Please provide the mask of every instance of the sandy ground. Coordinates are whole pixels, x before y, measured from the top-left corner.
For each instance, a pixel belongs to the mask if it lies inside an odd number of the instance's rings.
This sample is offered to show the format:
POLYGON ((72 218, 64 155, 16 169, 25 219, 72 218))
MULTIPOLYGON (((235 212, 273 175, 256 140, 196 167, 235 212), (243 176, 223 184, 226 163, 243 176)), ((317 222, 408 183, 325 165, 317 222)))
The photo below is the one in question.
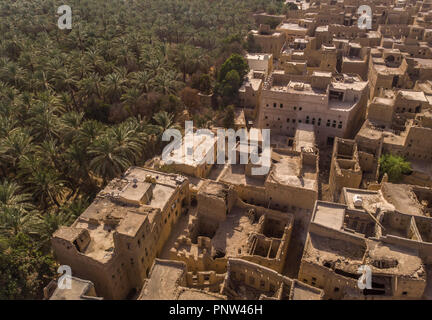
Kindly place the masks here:
POLYGON ((333 148, 331 147, 328 147, 320 149, 320 159, 319 168, 320 172, 319 177, 319 199, 325 201, 333 201, 332 195, 329 191, 329 175, 330 171, 331 159, 333 148))
POLYGON ((297 277, 303 252, 309 224, 312 212, 303 211, 295 213, 295 219, 292 233, 287 255, 284 269, 282 273, 287 276, 291 278, 296 279, 297 277))

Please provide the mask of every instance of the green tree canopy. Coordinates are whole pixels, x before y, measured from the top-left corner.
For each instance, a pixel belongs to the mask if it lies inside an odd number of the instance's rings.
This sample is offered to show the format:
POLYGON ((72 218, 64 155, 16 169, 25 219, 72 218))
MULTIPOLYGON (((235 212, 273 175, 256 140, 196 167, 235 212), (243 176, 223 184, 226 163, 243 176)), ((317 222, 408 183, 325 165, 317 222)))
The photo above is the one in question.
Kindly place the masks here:
POLYGON ((225 128, 230 129, 230 128, 234 129, 235 114, 234 107, 233 105, 230 105, 225 108, 225 114, 223 120, 223 124, 225 128))
POLYGON ((53 277, 55 273, 55 263, 51 255, 45 255, 38 250, 31 238, 22 233, 20 233, 6 240, 0 238, 0 299, 27 299, 42 298, 41 294, 44 286, 47 283, 48 277, 53 277))
POLYGON ((381 156, 379 161, 380 165, 380 175, 382 176, 387 173, 390 182, 396 182, 394 183, 400 182, 403 174, 407 174, 411 171, 411 167, 410 163, 403 158, 403 157, 390 154, 385 154, 381 156))
POLYGON ((228 73, 233 70, 237 71, 238 75, 239 75, 240 79, 243 79, 247 73, 249 69, 247 62, 241 55, 237 54, 232 54, 222 65, 219 74, 219 82, 223 82, 225 80, 228 73))
MULTIPOLYGON (((50 279, 52 256, 50 240, 53 231, 61 225, 69 225, 82 211, 109 179, 120 176, 130 165, 141 165, 164 148, 160 137, 165 129, 175 127, 178 120, 184 113, 184 104, 180 100, 182 89, 191 86, 191 82, 202 92, 219 92, 214 86, 219 83, 214 70, 221 70, 221 81, 227 86, 222 90, 230 99, 234 97, 247 71, 247 64, 242 57, 244 40, 252 24, 251 13, 277 9, 280 14, 284 1, 242 0, 205 1, 153 0, 127 1, 112 0, 70 1, 73 12, 72 30, 61 30, 57 27, 56 4, 51 0, 0 1, 0 146, 0 298, 24 298, 39 297, 41 289, 50 279)), ((202 124, 208 127, 214 117, 212 112, 199 115, 202 124)))

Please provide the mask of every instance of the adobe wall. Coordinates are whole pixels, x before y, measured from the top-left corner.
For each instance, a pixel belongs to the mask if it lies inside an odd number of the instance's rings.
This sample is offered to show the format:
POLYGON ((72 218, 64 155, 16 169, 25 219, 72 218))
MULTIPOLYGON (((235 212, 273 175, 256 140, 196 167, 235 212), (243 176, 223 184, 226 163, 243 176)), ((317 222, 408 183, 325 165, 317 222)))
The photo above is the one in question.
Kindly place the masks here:
POLYGON ((260 187, 251 185, 235 185, 234 187, 240 198, 248 203, 253 204, 266 205, 268 204, 268 200, 266 195, 266 191, 264 187, 260 187))
POLYGON ((352 73, 357 74, 364 80, 367 80, 368 69, 368 65, 367 60, 361 61, 352 61, 345 59, 343 59, 341 70, 342 73, 346 73, 348 74, 352 73))
POLYGON ((324 290, 324 299, 341 299, 345 296, 345 291, 351 289, 351 290, 360 291, 358 287, 357 279, 353 279, 337 274, 330 269, 326 267, 318 265, 314 263, 309 262, 302 259, 298 275, 298 279, 303 282, 324 290))
POLYGON ((244 91, 239 90, 239 92, 240 106, 245 107, 245 115, 250 117, 253 118, 255 117, 256 110, 259 106, 259 103, 263 84, 261 82, 258 89, 256 90, 253 89, 251 84, 247 83, 244 87, 244 91))
POLYGON ((271 183, 266 183, 266 188, 269 198, 270 204, 273 208, 277 203, 280 209, 286 207, 288 208, 293 207, 307 209, 313 209, 315 202, 318 198, 318 194, 317 190, 313 190, 293 187, 289 186, 271 183))
MULTIPOLYGON (((197 195, 198 209, 199 215, 211 217, 214 220, 219 221, 223 221, 228 213, 236 202, 237 196, 234 187, 230 186, 224 186, 220 191, 221 194, 215 195, 200 191, 197 195)), ((211 185, 213 183, 207 183, 207 185, 211 185)), ((215 184, 217 182, 212 182, 215 184)))
POLYGON ((355 141, 351 140, 335 139, 333 149, 329 178, 329 190, 333 196, 334 200, 337 202, 343 187, 354 188, 359 188, 362 178, 362 171, 359 165, 358 156, 357 145, 355 141), (351 157, 351 159, 345 159, 345 157, 351 157))
MULTIPOLYGON (((192 252, 178 251, 174 248, 170 250, 169 255, 169 259, 174 260, 181 261, 186 263, 187 267, 190 272, 201 272, 214 271, 218 274, 222 274, 226 272, 227 257, 217 258, 213 259, 211 256, 210 247, 210 243, 211 239, 207 237, 203 237, 199 236, 198 239, 198 245, 199 251, 198 256, 192 252), (202 244, 203 241, 207 242, 207 246, 202 244)), ((189 245, 193 245, 190 238, 182 238, 178 240, 180 245, 184 244, 189 245)))
POLYGON ((219 293, 221 284, 222 284, 225 278, 225 274, 219 274, 212 270, 208 271, 199 271, 195 274, 189 272, 186 274, 187 284, 182 286, 186 286, 190 288, 201 289, 207 289, 211 292, 219 293))
POLYGON ((367 118, 375 123, 379 124, 380 125, 390 126, 392 123, 394 112, 393 106, 391 106, 372 101, 372 102, 369 103, 367 113, 367 118))
POLYGON ((407 72, 408 68, 408 64, 404 58, 400 66, 397 71, 398 74, 386 73, 380 73, 376 70, 374 66, 373 59, 370 59, 369 64, 369 71, 370 91, 369 99, 372 100, 376 95, 377 97, 382 89, 388 89, 392 90, 394 88, 393 81, 395 76, 398 76, 396 87, 402 88, 406 86, 406 83, 409 79, 407 72))
POLYGON ((349 114, 347 119, 343 122, 344 124, 344 134, 340 137, 351 139, 353 139, 362 126, 366 117, 367 105, 370 88, 370 84, 369 83, 366 89, 365 89, 357 103, 349 114))
POLYGON ((374 157, 374 155, 366 152, 360 151, 359 152, 359 163, 363 171, 368 172, 373 172, 373 169, 374 171, 376 165, 374 157))
POLYGON ((365 239, 361 236, 351 233, 341 231, 337 231, 329 227, 317 224, 312 220, 309 226, 309 233, 313 233, 321 236, 350 243, 354 246, 359 246, 366 247, 365 239))
POLYGON ((405 24, 396 24, 390 23, 386 25, 379 25, 378 30, 384 37, 388 38, 399 37, 405 36, 403 37, 408 37, 410 30, 409 26, 405 24))
POLYGON ((282 48, 285 42, 285 34, 283 33, 278 34, 280 35, 269 35, 253 34, 254 39, 256 44, 260 46, 262 52, 265 53, 269 53, 273 54, 274 58, 279 58, 281 51, 282 48))
POLYGON ((429 264, 432 263, 432 243, 421 242, 409 239, 399 237, 392 235, 387 235, 380 238, 379 240, 385 243, 393 244, 399 246, 418 251, 419 254, 425 264, 429 264))
POLYGON ((405 184, 415 185, 427 187, 432 187, 432 178, 430 175, 424 174, 420 172, 414 171, 412 174, 408 175, 404 175, 402 176, 402 180, 401 182, 405 184))
POLYGON ((70 266, 72 270, 72 276, 76 276, 91 280, 94 283, 96 290, 98 296, 102 296, 106 299, 124 299, 129 292, 133 285, 130 280, 128 275, 128 271, 123 269, 121 265, 122 261, 120 254, 115 252, 109 263, 103 264, 77 251, 74 245, 65 240, 53 237, 51 243, 57 260, 60 264, 70 266), (111 274, 116 274, 116 269, 120 269, 121 283, 116 283, 112 281, 111 274))
MULTIPOLYGON (((292 280, 271 269, 246 261, 239 259, 228 259, 228 269, 227 280, 232 279, 246 284, 256 289, 257 290, 274 293, 279 289, 283 283, 291 288, 292 280)), ((223 292, 227 292, 227 282, 223 288, 223 292)))
POLYGON ((358 163, 353 160, 333 159, 330 173, 329 182, 329 190, 333 195, 336 202, 338 199, 343 187, 354 188, 359 188, 360 184, 362 180, 362 173, 359 168, 355 169, 341 169, 339 165, 345 162, 358 167, 358 163))
POLYGON ((405 141, 409 144, 409 148, 407 148, 409 151, 409 155, 407 155, 407 159, 428 160, 432 160, 432 129, 428 128, 414 126, 409 129, 407 137, 405 141))

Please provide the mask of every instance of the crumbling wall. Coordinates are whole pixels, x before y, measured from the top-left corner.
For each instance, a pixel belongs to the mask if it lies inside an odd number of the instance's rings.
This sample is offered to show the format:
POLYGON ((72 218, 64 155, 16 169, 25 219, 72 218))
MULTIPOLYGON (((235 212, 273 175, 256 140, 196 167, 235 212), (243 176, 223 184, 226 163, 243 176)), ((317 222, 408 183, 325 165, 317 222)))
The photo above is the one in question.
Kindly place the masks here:
MULTIPOLYGON (((343 299, 344 296, 347 290, 360 291, 357 283, 357 279, 347 277, 337 274, 331 269, 302 259, 298 275, 299 280, 305 283, 321 289, 324 291, 324 299, 343 299)), ((358 277, 361 275, 356 275, 352 275, 358 277)))
POLYGON ((204 290, 206 289, 210 291, 210 292, 214 292, 218 293, 220 291, 220 287, 224 280, 226 274, 219 274, 212 270, 208 271, 199 271, 195 273, 188 272, 186 276, 187 282, 187 287, 204 290))
POLYGON ((117 283, 117 286, 114 282, 111 275, 116 273, 118 268, 121 268, 122 257, 117 253, 115 251, 113 256, 109 263, 104 264, 89 257, 79 252, 73 244, 63 239, 54 237, 51 242, 56 258, 61 264, 70 266, 72 270, 72 275, 84 278, 89 279, 94 283, 96 290, 98 296, 102 296, 106 299, 124 299, 135 284, 129 281, 129 278, 126 273, 121 284, 117 283))
POLYGON ((336 138, 334 144, 329 179, 329 189, 335 201, 338 202, 343 187, 354 188, 359 188, 362 180, 362 172, 358 160, 357 143, 353 140, 349 140, 336 138))
POLYGON ((228 259, 228 266, 227 279, 222 290, 224 294, 230 295, 234 298, 241 297, 234 286, 232 280, 251 287, 262 292, 267 296, 275 296, 281 285, 284 284, 290 288, 292 284, 292 280, 282 275, 275 271, 255 263, 253 263, 239 259, 228 259))
POLYGON ((206 216, 211 218, 212 220, 221 221, 225 220, 227 214, 235 203, 237 196, 235 192, 233 187, 214 182, 208 181, 201 189, 197 194, 198 208, 198 212, 200 216, 206 216), (213 189, 207 192, 207 188, 213 189))
POLYGON ((263 187, 256 186, 250 185, 235 185, 235 189, 240 198, 244 201, 251 204, 256 204, 265 206, 268 204, 268 200, 266 194, 266 189, 263 187))

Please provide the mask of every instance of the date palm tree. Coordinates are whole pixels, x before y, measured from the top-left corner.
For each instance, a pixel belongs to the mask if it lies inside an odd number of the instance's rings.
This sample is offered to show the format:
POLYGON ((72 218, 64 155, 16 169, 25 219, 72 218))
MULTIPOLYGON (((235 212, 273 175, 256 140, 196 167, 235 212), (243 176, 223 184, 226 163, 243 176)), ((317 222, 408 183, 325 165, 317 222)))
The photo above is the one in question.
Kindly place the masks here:
POLYGON ((62 177, 61 173, 56 168, 51 166, 48 160, 40 157, 40 154, 32 153, 22 158, 19 163, 19 170, 16 178, 23 182, 23 187, 26 192, 32 195, 35 204, 42 210, 46 210, 48 207, 53 206, 60 207, 62 201, 70 190, 67 186, 69 184, 62 177))
POLYGON ((33 106, 30 111, 31 117, 28 121, 29 125, 31 125, 31 132, 37 141, 42 141, 46 139, 58 137, 60 120, 58 116, 54 112, 54 108, 43 101, 33 106))
POLYGON ((116 72, 109 74, 105 77, 105 78, 103 82, 102 82, 105 93, 111 103, 115 102, 119 100, 123 91, 125 87, 125 80, 120 73, 116 72))
POLYGON ((37 213, 31 201, 31 194, 23 193, 20 187, 15 182, 8 182, 6 180, 0 183, 0 236, 6 237, 9 236, 16 236, 18 233, 23 232, 29 235, 33 231, 38 222, 37 213))
POLYGON ((105 134, 96 139, 93 144, 89 148, 89 154, 91 158, 90 165, 90 169, 97 175, 103 179, 104 186, 107 182, 107 181, 119 175, 132 164, 125 155, 122 154, 117 142, 112 139, 111 135, 105 134))
POLYGON ((34 234, 36 227, 39 223, 39 218, 35 212, 27 212, 22 209, 21 206, 16 206, 14 207, 0 207, 0 236, 3 237, 17 236, 20 233, 30 234, 34 234))
POLYGON ((165 95, 175 94, 180 88, 182 84, 178 79, 178 75, 176 71, 170 70, 171 71, 167 71, 158 73, 154 79, 154 83, 155 91, 165 95))
POLYGON ((28 154, 33 152, 34 150, 33 138, 30 135, 24 128, 19 127, 10 131, 9 134, 0 140, 0 159, 2 163, 9 164, 11 169, 17 169, 17 165, 20 160, 28 154))
POLYGON ((170 114, 165 111, 160 111, 154 115, 153 119, 155 123, 151 128, 150 132, 154 135, 148 138, 153 144, 153 148, 155 151, 155 153, 160 153, 163 147, 162 136, 165 131, 169 129, 174 129, 181 130, 180 126, 174 121, 174 115, 170 114))
POLYGON ((140 90, 145 94, 149 93, 152 89, 153 87, 152 78, 153 80, 153 75, 148 71, 141 71, 134 73, 132 76, 132 83, 140 90))
POLYGON ((53 210, 49 211, 44 214, 39 214, 33 226, 34 232, 37 236, 39 246, 44 247, 49 247, 50 241, 53 233, 57 230, 62 226, 68 226, 88 207, 89 203, 87 198, 82 198, 74 200, 70 203, 65 205, 58 210, 53 210))
POLYGON ((126 89, 125 93, 121 95, 121 100, 124 104, 130 111, 131 113, 135 110, 138 103, 142 95, 141 92, 138 88, 134 87, 126 89))
POLYGON ((30 194, 22 192, 22 188, 16 183, 5 180, 0 183, 0 207, 21 207, 22 210, 26 211, 30 211, 34 209, 34 207, 31 203, 32 198, 30 194))

